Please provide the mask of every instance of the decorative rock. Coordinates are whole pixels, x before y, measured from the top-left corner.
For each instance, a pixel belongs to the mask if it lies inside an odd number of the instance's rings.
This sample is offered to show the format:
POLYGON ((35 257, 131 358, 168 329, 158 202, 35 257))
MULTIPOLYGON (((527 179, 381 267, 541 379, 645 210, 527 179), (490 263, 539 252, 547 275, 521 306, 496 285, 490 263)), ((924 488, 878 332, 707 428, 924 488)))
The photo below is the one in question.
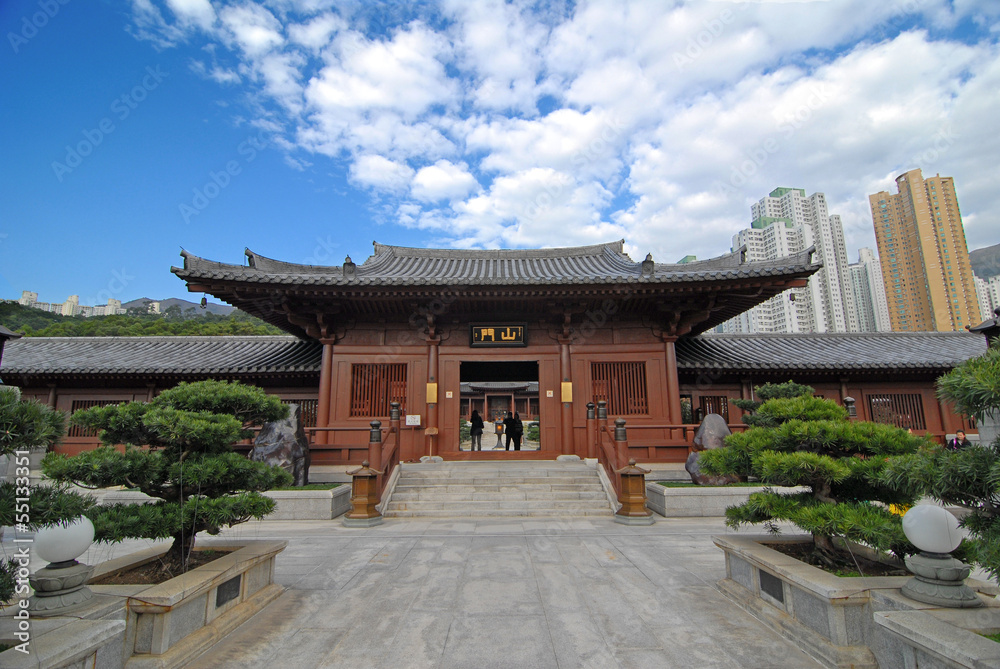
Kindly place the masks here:
POLYGON ((693 445, 698 450, 710 450, 722 447, 724 446, 723 440, 731 434, 725 419, 721 415, 712 413, 706 416, 700 425, 693 439, 693 445))
POLYGON ((705 417, 694 436, 693 443, 696 450, 688 456, 685 466, 693 482, 699 485, 724 485, 739 482, 740 478, 734 475, 712 476, 702 474, 698 462, 700 450, 710 450, 723 447, 725 437, 731 434, 724 418, 718 414, 710 414, 705 417))
POLYGON ((695 451, 688 455, 685 468, 690 475, 693 482, 699 485, 716 486, 724 485, 739 482, 739 477, 734 475, 711 476, 701 473, 698 460, 701 451, 695 451))
POLYGON ((309 454, 309 444, 301 420, 301 410, 298 404, 289 404, 289 417, 284 420, 266 423, 254 441, 254 446, 249 459, 281 467, 293 475, 295 487, 308 484, 309 454))

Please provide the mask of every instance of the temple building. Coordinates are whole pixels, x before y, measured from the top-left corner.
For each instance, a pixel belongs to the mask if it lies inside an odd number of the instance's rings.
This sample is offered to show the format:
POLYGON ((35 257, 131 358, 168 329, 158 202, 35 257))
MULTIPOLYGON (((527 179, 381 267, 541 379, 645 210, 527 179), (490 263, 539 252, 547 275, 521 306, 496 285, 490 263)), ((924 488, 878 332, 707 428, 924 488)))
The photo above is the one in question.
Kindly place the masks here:
MULTIPOLYGON (((211 295, 283 329, 288 337, 24 338, 7 343, 2 373, 5 383, 21 386, 24 394, 68 411, 98 404, 148 398, 179 381, 213 378, 246 380, 301 406, 312 435, 313 464, 359 463, 366 453, 371 421, 388 419, 390 402, 399 402, 404 415, 399 458, 407 462, 429 454, 451 459, 552 459, 561 454, 587 455, 587 404, 605 403, 609 416, 627 421, 630 455, 640 462, 684 462, 697 421, 707 413, 719 413, 738 425, 740 413, 729 399, 751 396, 754 385, 791 380, 814 385, 817 394, 839 401, 855 398, 858 416, 942 436, 971 426, 935 398, 934 380, 953 366, 985 350, 984 337, 966 333, 902 333, 742 335, 703 334, 727 320, 791 288, 802 288, 821 265, 812 261, 812 249, 773 261, 747 262, 744 249, 713 259, 676 264, 629 258, 619 241, 591 246, 537 250, 433 250, 374 244, 374 254, 361 264, 322 267, 281 262, 246 250, 247 265, 218 263, 183 252, 183 267, 172 268, 192 292, 211 295), (489 422, 503 411, 516 411, 533 427, 537 450, 471 452, 463 446, 462 427, 474 408, 489 422)), ((96 444, 96 436, 73 427, 60 449, 73 453, 96 444)))

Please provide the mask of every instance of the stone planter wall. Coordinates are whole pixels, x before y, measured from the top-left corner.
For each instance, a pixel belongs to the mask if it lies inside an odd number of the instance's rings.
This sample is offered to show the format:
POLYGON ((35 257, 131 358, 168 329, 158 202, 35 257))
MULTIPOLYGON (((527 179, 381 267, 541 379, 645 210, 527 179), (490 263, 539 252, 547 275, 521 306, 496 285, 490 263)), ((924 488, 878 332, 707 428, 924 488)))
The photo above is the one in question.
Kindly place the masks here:
MULTIPOLYGON (((727 507, 746 503, 751 493, 763 491, 769 486, 699 487, 666 487, 655 482, 646 482, 647 507, 663 517, 723 517, 727 507)), ((805 492, 808 488, 784 488, 770 486, 773 490, 786 493, 805 492)))
POLYGON ((899 592, 909 577, 837 577, 758 543, 810 541, 809 536, 779 537, 768 535, 725 535, 712 538, 725 553, 727 576, 717 586, 731 600, 799 646, 825 666, 861 669, 904 669, 950 667, 1000 667, 1000 644, 972 635, 973 631, 993 632, 1000 623, 1000 610, 994 598, 997 588, 969 579, 969 584, 979 591, 987 607, 983 609, 940 609, 911 600, 899 592))
MULTIPOLYGON (((263 494, 275 500, 276 504, 275 510, 264 520, 330 520, 350 511, 350 484, 327 490, 295 490, 267 491, 263 494)), ((97 492, 98 502, 105 505, 114 504, 150 503, 156 500, 141 492, 111 489, 97 492)))
POLYGON ((351 485, 340 485, 330 490, 294 490, 268 491, 263 494, 275 500, 276 504, 275 510, 264 519, 267 520, 328 520, 338 517, 351 509, 350 499, 351 485))
MULTIPOLYGON (((115 594, 117 589, 130 588, 134 591, 128 594, 124 651, 126 669, 181 667, 202 653, 277 597, 284 589, 274 582, 274 558, 288 543, 283 541, 253 541, 240 543, 224 542, 196 545, 195 550, 233 550, 227 555, 158 585, 146 586, 90 586, 95 593, 115 594)), ((102 576, 156 559, 162 550, 152 549, 101 564, 97 567, 92 581, 99 581, 102 576)))

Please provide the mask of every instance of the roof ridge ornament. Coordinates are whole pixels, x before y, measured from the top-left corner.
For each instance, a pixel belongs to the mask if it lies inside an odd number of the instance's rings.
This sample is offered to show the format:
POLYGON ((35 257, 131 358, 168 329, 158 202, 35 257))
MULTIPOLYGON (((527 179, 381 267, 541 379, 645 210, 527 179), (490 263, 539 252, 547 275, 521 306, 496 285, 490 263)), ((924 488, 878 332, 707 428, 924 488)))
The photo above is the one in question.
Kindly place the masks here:
POLYGON ((355 278, 357 274, 357 266, 352 260, 348 254, 345 259, 343 266, 343 274, 345 278, 355 278))
POLYGON ((653 276, 655 264, 651 253, 647 253, 645 260, 641 264, 641 276, 649 278, 653 276))

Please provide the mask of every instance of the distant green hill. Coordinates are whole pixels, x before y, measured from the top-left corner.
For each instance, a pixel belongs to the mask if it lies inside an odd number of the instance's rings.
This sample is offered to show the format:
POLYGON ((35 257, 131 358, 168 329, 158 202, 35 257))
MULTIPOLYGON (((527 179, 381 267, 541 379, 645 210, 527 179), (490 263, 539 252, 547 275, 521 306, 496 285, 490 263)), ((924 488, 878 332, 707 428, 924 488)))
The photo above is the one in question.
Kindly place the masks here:
POLYGON ((974 273, 980 278, 987 280, 991 277, 1000 275, 1000 243, 992 246, 979 249, 969 252, 971 266, 974 273))
POLYGON ((184 311, 175 306, 158 315, 138 314, 84 317, 80 316, 64 316, 23 306, 13 301, 0 302, 0 325, 26 336, 160 336, 206 335, 211 336, 238 335, 267 335, 284 334, 281 330, 241 311, 235 310, 227 316, 189 309, 184 311))

